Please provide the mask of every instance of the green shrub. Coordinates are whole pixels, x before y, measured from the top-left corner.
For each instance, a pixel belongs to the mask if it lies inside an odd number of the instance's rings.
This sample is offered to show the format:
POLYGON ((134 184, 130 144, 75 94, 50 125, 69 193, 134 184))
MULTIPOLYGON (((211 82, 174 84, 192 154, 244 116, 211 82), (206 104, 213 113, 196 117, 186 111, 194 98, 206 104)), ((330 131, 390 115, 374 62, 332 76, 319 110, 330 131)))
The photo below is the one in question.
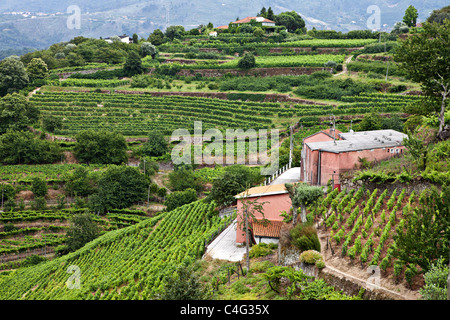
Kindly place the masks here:
POLYGON ((32 255, 28 257, 27 257, 21 265, 21 266, 26 267, 39 264, 40 263, 48 260, 47 258, 37 255, 32 255))
POLYGON ((317 233, 317 231, 313 225, 309 223, 298 223, 295 227, 291 229, 290 233, 292 240, 292 244, 302 251, 315 250, 320 252, 320 248, 321 248, 319 239, 317 233))
POLYGON ((261 243, 253 246, 252 247, 249 253, 249 257, 252 258, 256 258, 264 256, 266 256, 272 253, 272 251, 266 243, 261 243))
POLYGON ((308 250, 301 253, 299 259, 302 262, 306 264, 316 265, 317 267, 321 268, 325 267, 325 263, 324 263, 322 255, 317 251, 313 250, 308 250))

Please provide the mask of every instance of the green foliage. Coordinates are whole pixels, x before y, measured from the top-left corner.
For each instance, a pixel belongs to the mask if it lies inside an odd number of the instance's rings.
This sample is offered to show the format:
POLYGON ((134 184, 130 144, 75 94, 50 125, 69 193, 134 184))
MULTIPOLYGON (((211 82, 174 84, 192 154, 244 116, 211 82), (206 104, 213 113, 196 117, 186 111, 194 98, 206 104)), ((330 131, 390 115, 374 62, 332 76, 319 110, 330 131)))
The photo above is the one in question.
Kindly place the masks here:
POLYGON ((46 261, 48 261, 48 259, 42 256, 36 255, 35 254, 28 257, 21 263, 21 267, 27 267, 36 265, 46 261))
POLYGON ((166 206, 167 211, 171 211, 186 204, 188 204, 194 202, 198 199, 196 190, 191 188, 189 188, 182 191, 177 191, 170 193, 167 197, 165 202, 164 203, 166 206))
POLYGON ((444 259, 439 259, 431 264, 430 268, 424 275, 425 285, 419 291, 422 296, 424 300, 447 300, 448 288, 448 284, 449 270, 448 266, 444 263, 444 259))
POLYGON ((26 132, 14 131, 10 129, 4 134, 0 136, 0 163, 7 164, 37 164, 52 163, 60 160, 63 154, 61 149, 57 143, 50 141, 36 138, 32 132, 26 132))
POLYGON ((319 268, 323 268, 325 266, 324 263, 322 255, 318 251, 314 250, 306 250, 308 251, 303 251, 300 255, 299 260, 302 262, 306 264, 315 265, 319 267, 319 268))
POLYGON ((299 14, 294 11, 289 11, 291 12, 283 12, 275 16, 274 19, 277 25, 281 25, 285 27, 288 31, 289 32, 294 32, 298 29, 302 29, 306 26, 304 21, 299 14))
POLYGON ((203 286, 200 282, 198 277, 193 270, 192 266, 186 265, 179 265, 172 276, 168 277, 166 285, 164 287, 164 292, 158 297, 162 300, 206 300, 210 298, 210 293, 207 287, 203 286))
POLYGON ((89 242, 93 240, 99 236, 99 231, 98 227, 92 219, 92 215, 88 213, 74 215, 71 221, 71 225, 67 232, 67 239, 66 244, 69 251, 74 251, 79 249, 89 242))
POLYGON ((85 130, 78 133, 75 138, 77 142, 74 147, 74 154, 79 161, 83 163, 108 164, 122 164, 128 160, 127 149, 127 144, 124 137, 120 134, 116 132, 112 132, 108 130, 85 130))
POLYGON ((442 193, 438 192, 435 188, 425 191, 421 198, 419 206, 415 208, 412 213, 405 218, 405 227, 401 228, 397 228, 397 232, 394 238, 396 242, 396 249, 394 252, 394 256, 406 263, 414 265, 418 265, 426 272, 431 266, 431 262, 443 256, 448 256, 448 239, 450 239, 449 232, 450 218, 448 203, 443 199, 448 199, 450 190, 449 187, 444 186, 442 193))
POLYGON ((272 253, 272 251, 268 244, 264 243, 260 243, 256 245, 254 245, 252 246, 249 253, 249 257, 252 258, 256 258, 266 256, 272 253))
POLYGON ((443 24, 427 23, 423 24, 424 31, 416 35, 407 38, 401 42, 401 46, 396 52, 394 57, 396 61, 400 63, 400 68, 406 72, 413 81, 421 84, 421 89, 425 97, 431 102, 424 105, 421 112, 425 111, 434 116, 438 114, 439 124, 439 130, 437 135, 439 138, 445 126, 445 113, 447 101, 450 95, 448 88, 450 85, 450 70, 440 67, 449 59, 450 53, 449 39, 450 20, 446 20, 443 24), (428 59, 423 60, 423 52, 427 52, 428 59))
POLYGON ((145 142, 142 149, 142 153, 147 156, 154 157, 162 156, 163 155, 168 152, 168 143, 165 138, 163 134, 161 134, 161 132, 155 130, 150 133, 147 142, 145 142))
POLYGON ((243 69, 250 69, 255 67, 256 65, 256 61, 254 55, 251 53, 245 53, 244 55, 239 61, 237 65, 238 68, 243 69))
POLYGON ((148 177, 144 176, 137 168, 125 166, 116 166, 112 165, 102 174, 98 181, 98 190, 89 200, 89 207, 95 212, 100 212, 102 213, 112 209, 121 209, 126 208, 137 202, 146 199, 149 183, 148 177))
POLYGON ((127 75, 131 77, 137 74, 140 74, 144 72, 144 68, 142 67, 142 63, 140 55, 134 51, 131 51, 128 55, 128 57, 124 65, 123 70, 127 75))
POLYGON ((415 27, 417 22, 418 14, 417 10, 414 6, 410 5, 406 10, 403 18, 403 22, 409 27, 415 27))
POLYGON ((88 168, 84 167, 78 167, 68 175, 65 185, 65 191, 66 195, 84 197, 89 195, 95 192, 96 188, 96 176, 90 172, 88 168))
POLYGON ((317 231, 313 225, 309 223, 300 223, 290 230, 290 234, 292 239, 292 244, 302 251, 313 250, 320 252, 320 248, 321 248, 319 239, 317 233, 317 231))
POLYGON ((32 82, 39 79, 44 79, 48 74, 48 68, 46 63, 40 58, 33 58, 27 65, 26 69, 30 80, 30 82, 32 82))
POLYGON ((6 133, 8 129, 19 130, 25 130, 27 126, 32 124, 38 119, 39 115, 39 111, 34 105, 27 101, 26 97, 16 93, 12 93, 14 94, 9 94, 4 97, 0 99, 0 134, 6 133))
POLYGON ((62 118, 54 116, 55 115, 49 114, 45 114, 42 118, 42 126, 44 129, 45 130, 52 133, 56 131, 54 130, 61 129, 63 125, 63 123, 62 118))
POLYGON ((46 181, 40 178, 37 177, 33 179, 31 187, 31 190, 35 196, 36 197, 44 197, 47 195, 48 191, 48 187, 46 181))
POLYGON ((0 62, 0 96, 4 96, 9 93, 17 92, 26 87, 30 81, 24 65, 17 56, 12 56, 7 58, 0 62))
POLYGON ((193 170, 185 167, 181 167, 174 170, 169 173, 168 177, 171 190, 176 191, 182 191, 191 188, 199 192, 203 189, 200 179, 196 177, 193 170))

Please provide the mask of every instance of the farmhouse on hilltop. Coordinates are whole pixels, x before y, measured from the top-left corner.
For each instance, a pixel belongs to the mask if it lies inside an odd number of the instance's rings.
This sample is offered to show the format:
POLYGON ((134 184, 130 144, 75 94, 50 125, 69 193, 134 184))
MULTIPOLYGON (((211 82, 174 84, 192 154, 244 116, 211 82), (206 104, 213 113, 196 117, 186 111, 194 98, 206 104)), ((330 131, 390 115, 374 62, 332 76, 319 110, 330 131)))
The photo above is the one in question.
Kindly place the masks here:
MULTIPOLYGON (((133 43, 133 39, 128 36, 128 35, 125 34, 121 36, 117 36, 120 38, 121 42, 129 44, 133 43)), ((109 43, 113 43, 112 42, 111 38, 114 38, 112 37, 107 37, 109 38, 104 38, 105 41, 109 43)))
POLYGON ((275 27, 275 22, 271 20, 267 19, 263 17, 246 17, 246 18, 232 22, 232 24, 239 26, 243 25, 244 24, 250 24, 253 19, 256 23, 257 24, 259 24, 264 27, 275 27))
POLYGON ((303 146, 301 156, 301 173, 300 180, 308 183, 312 185, 320 185, 325 186, 331 179, 335 187, 339 187, 338 177, 340 173, 360 167, 360 159, 365 159, 370 162, 375 161, 381 161, 402 153, 404 149, 403 141, 408 135, 392 130, 379 130, 359 132, 350 131, 349 133, 343 133, 337 130, 331 129, 319 132, 308 137, 303 140, 303 146))

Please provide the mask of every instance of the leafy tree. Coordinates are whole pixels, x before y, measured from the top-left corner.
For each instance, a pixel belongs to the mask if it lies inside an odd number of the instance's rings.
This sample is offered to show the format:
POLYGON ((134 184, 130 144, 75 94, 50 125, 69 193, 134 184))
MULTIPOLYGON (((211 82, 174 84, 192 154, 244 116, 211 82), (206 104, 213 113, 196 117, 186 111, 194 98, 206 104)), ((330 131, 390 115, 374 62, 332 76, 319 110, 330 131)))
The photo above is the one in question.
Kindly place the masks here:
POLYGON ((186 264, 181 264, 176 270, 174 274, 167 278, 167 282, 165 286, 164 291, 159 298, 162 300, 206 300, 210 298, 210 295, 206 287, 203 286, 194 272, 193 267, 186 264))
POLYGON ((284 12, 279 14, 274 17, 274 20, 278 26, 279 25, 285 26, 289 33, 290 32, 294 32, 298 29, 302 29, 305 28, 305 21, 294 11, 290 11, 292 12, 284 12))
POLYGON ((208 200, 214 200, 221 206, 225 206, 236 201, 234 196, 246 190, 247 186, 252 186, 260 181, 261 176, 250 168, 242 165, 234 165, 225 168, 225 173, 220 177, 214 180, 210 194, 208 196, 208 200))
POLYGON ((363 131, 380 130, 382 127, 382 121, 380 117, 380 116, 373 112, 365 115, 363 119, 358 125, 358 129, 359 131, 363 131))
POLYGON ((403 22, 409 27, 415 27, 417 22, 418 14, 417 10, 414 6, 410 5, 406 10, 403 18, 403 22))
POLYGON ((439 122, 439 129, 436 138, 441 139, 445 123, 445 113, 448 102, 447 100, 450 95, 450 68, 446 67, 450 58, 450 20, 446 20, 443 24, 431 23, 423 23, 424 32, 412 35, 401 41, 401 46, 396 51, 394 58, 400 64, 399 68, 405 71, 412 80, 421 84, 421 88, 424 95, 428 98, 430 103, 424 104, 423 107, 427 113, 437 115, 439 122))
POLYGON ((142 61, 140 55, 134 51, 131 51, 128 55, 128 57, 124 65, 123 69, 125 73, 129 76, 135 76, 133 75, 144 73, 145 69, 142 65, 142 61))
POLYGON ((11 184, 1 183, 0 184, 0 198, 2 202, 1 204, 3 207, 4 202, 11 199, 14 200, 16 194, 16 190, 11 184))
POLYGON ((134 44, 138 44, 139 41, 138 36, 135 32, 132 37, 133 41, 134 44))
POLYGON ((188 189, 181 191, 177 191, 173 192, 168 195, 167 196, 166 200, 164 203, 166 207, 167 211, 171 211, 181 206, 197 201, 197 193, 195 189, 189 188, 188 189))
POLYGON ((441 9, 437 10, 433 10, 433 11, 426 21, 429 23, 433 23, 433 22, 441 24, 447 19, 450 20, 450 5, 445 7, 444 7, 441 9))
POLYGON ((243 69, 248 69, 252 68, 256 66, 256 62, 255 57, 252 53, 246 52, 243 56, 238 62, 237 67, 243 69))
POLYGON ((0 62, 0 96, 3 96, 9 93, 17 92, 26 87, 30 80, 25 67, 18 57, 12 56, 7 58, 0 62))
POLYGON ((151 43, 149 42, 143 42, 141 45, 141 53, 142 57, 145 57, 149 55, 154 59, 156 55, 157 51, 156 47, 151 43))
POLYGON ((165 36, 171 41, 173 41, 175 39, 180 39, 185 34, 185 30, 183 26, 170 26, 166 29, 165 34, 165 36))
POLYGON ((107 130, 85 130, 80 132, 76 136, 76 143, 74 147, 74 154, 79 161, 84 163, 109 164, 122 164, 128 160, 127 149, 127 144, 125 139, 121 134, 107 130))
POLYGON ((145 157, 141 159, 139 164, 139 168, 145 175, 150 177, 156 174, 159 169, 159 164, 155 161, 154 161, 147 157, 145 157))
POLYGON ((150 182, 147 177, 140 173, 139 169, 133 167, 123 166, 116 166, 114 165, 109 167, 100 177, 98 181, 98 189, 97 193, 91 196, 89 200, 89 206, 93 211, 103 213, 109 210, 126 208, 139 201, 143 201, 147 198, 148 188, 150 182))
POLYGON ((49 132, 55 132, 55 130, 60 129, 62 128, 63 122, 61 117, 58 117, 51 114, 45 114, 42 119, 42 126, 44 129, 45 130, 49 132))
POLYGON ((17 130, 26 130, 28 125, 30 125, 36 121, 39 117, 39 110, 22 95, 15 93, 9 94, 0 99, 0 134, 4 134, 8 129, 17 130))
POLYGON ((159 29, 155 29, 153 33, 149 35, 148 39, 147 40, 154 45, 157 46, 161 45, 164 41, 164 33, 159 29))
POLYGON ((162 156, 163 155, 168 152, 169 149, 168 144, 164 136, 161 132, 157 131, 153 131, 149 133, 149 135, 148 139, 144 144, 142 149, 142 153, 147 156, 154 157, 162 156))
POLYGON ((444 264, 444 259, 439 259, 432 263, 430 268, 424 275, 425 285, 419 291, 422 296, 424 300, 447 300, 448 290, 448 286, 449 270, 448 266, 444 264))
POLYGON ((48 187, 46 181, 43 179, 38 177, 34 177, 32 181, 31 190, 35 196, 36 197, 44 197, 47 195, 48 191, 48 187))
POLYGON ((199 179, 195 175, 192 169, 181 167, 183 168, 177 168, 173 171, 169 173, 169 183, 171 190, 176 191, 182 191, 186 189, 191 188, 195 189, 197 192, 201 191, 203 187, 199 179))
POLYGON ((391 32, 391 34, 396 35, 407 33, 409 30, 409 28, 406 23, 402 22, 397 22, 394 26, 391 32))
POLYGON ((403 141, 404 146, 406 147, 409 153, 412 157, 414 161, 418 163, 418 168, 424 170, 425 170, 427 166, 428 146, 421 137, 413 133, 407 132, 408 138, 403 141))
POLYGON ((267 16, 265 17, 269 20, 270 20, 274 21, 275 17, 275 15, 271 7, 269 7, 267 11, 267 16))
POLYGON ((84 167, 78 167, 71 173, 70 173, 66 181, 65 187, 65 191, 67 195, 84 197, 94 193, 96 190, 96 177, 89 174, 89 170, 84 167))
POLYGON ((7 130, 7 133, 0 136, 0 163, 7 164, 37 164, 52 163, 61 159, 63 155, 61 148, 57 143, 51 141, 38 139, 31 132, 7 130))
POLYGON ((298 207, 302 208, 301 209, 301 222, 305 224, 307 220, 306 215, 306 207, 314 203, 323 196, 323 191, 322 187, 314 186, 310 186, 305 183, 300 183, 296 185, 286 183, 285 186, 289 194, 290 198, 292 202, 293 210, 293 217, 292 221, 294 226, 296 224, 298 207))
POLYGON ((448 202, 450 195, 450 186, 444 186, 441 193, 434 187, 426 191, 426 195, 419 197, 419 206, 414 208, 413 212, 405 217, 405 223, 403 228, 398 227, 394 239, 396 243, 396 248, 392 255, 405 264, 411 264, 418 265, 426 272, 431 268, 431 262, 443 257, 448 257, 449 252, 450 226, 450 208, 448 202))
POLYGON ((262 28, 258 27, 256 27, 253 32, 253 36, 255 37, 259 37, 259 38, 264 36, 264 32, 262 28))
POLYGON ((91 241, 95 239, 100 235, 100 231, 98 227, 92 218, 91 214, 87 213, 82 214, 76 214, 72 217, 71 221, 71 225, 67 232, 67 239, 66 244, 70 252, 71 251, 75 251, 81 248, 86 244, 91 241))
POLYGON ((265 7, 262 7, 261 11, 257 14, 257 16, 267 18, 267 11, 265 7))
POLYGON ((48 67, 46 63, 40 58, 33 58, 27 66, 27 71, 30 81, 32 82, 38 79, 44 79, 48 74, 48 67))
POLYGON ((82 66, 86 65, 86 61, 84 59, 81 55, 74 52, 71 52, 66 55, 66 60, 70 66, 74 67, 75 66, 82 66))

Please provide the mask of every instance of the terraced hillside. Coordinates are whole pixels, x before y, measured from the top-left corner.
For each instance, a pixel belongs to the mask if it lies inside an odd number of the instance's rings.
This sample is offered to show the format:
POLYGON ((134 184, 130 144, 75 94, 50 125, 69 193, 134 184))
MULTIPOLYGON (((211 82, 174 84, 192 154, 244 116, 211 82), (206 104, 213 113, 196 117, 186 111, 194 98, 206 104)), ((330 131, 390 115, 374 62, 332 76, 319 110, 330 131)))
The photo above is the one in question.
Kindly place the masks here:
POLYGON ((176 267, 184 261, 189 263, 202 256, 205 243, 229 222, 230 218, 221 220, 214 212, 215 204, 198 201, 172 211, 123 229, 111 231, 91 242, 79 250, 57 259, 32 267, 19 269, 16 271, 0 273, 0 299, 108 299, 144 299, 155 298, 163 289, 167 276, 172 274, 176 267))

